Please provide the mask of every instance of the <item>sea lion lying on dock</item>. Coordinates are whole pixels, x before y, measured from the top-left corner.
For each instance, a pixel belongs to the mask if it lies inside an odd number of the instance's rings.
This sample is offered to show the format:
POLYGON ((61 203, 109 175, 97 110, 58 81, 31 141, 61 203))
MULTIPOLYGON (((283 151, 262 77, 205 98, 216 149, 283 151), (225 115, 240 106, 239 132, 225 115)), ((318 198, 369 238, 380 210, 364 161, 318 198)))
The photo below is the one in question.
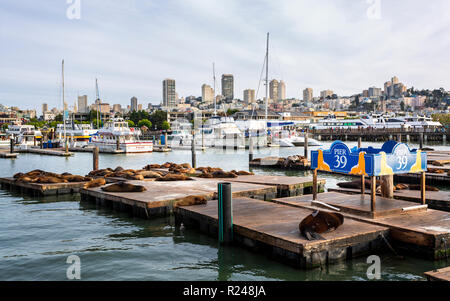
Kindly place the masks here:
POLYGON ((39 176, 35 182, 35 183, 46 184, 54 184, 63 183, 67 183, 70 181, 63 179, 59 178, 50 176, 39 176))
POLYGON ((222 170, 221 168, 205 167, 199 167, 194 170, 199 171, 200 171, 204 173, 212 173, 216 171, 220 171, 222 170))
POLYGON ((135 185, 130 183, 124 182, 118 182, 120 183, 116 183, 103 187, 100 189, 106 192, 143 192, 148 190, 143 186, 141 185, 135 185))
POLYGON ((67 183, 70 182, 86 182, 91 180, 91 178, 75 175, 68 173, 59 174, 51 172, 47 172, 40 170, 34 170, 24 174, 22 173, 18 173, 14 175, 15 181, 20 182, 34 183, 47 184, 67 183))
POLYGON ((145 178, 160 178, 163 176, 159 173, 154 171, 145 170, 141 170, 141 171, 136 172, 141 175, 145 178))
POLYGON ((344 216, 341 214, 333 212, 318 211, 314 211, 311 215, 309 215, 303 219, 299 225, 299 229, 301 234, 308 240, 319 240, 317 239, 325 240, 320 234, 330 232, 335 230, 344 223, 344 216))
POLYGON ((212 173, 213 178, 236 178, 237 176, 237 175, 231 172, 226 172, 222 170, 220 171, 216 171, 212 173))
MULTIPOLYGON (((419 184, 406 184, 400 183, 396 185, 395 184, 395 189, 400 190, 408 190, 406 189, 413 190, 421 190, 421 185, 419 184)), ((439 191, 439 189, 435 187, 427 185, 425 185, 426 191, 439 191)))
POLYGON ((184 174, 179 174, 169 173, 164 176, 156 179, 155 181, 184 181, 193 180, 193 179, 189 177, 184 174))
POLYGON ((148 170, 155 169, 160 169, 161 167, 161 165, 157 164, 150 164, 146 166, 142 169, 148 170))
POLYGON ((233 173, 239 176, 250 175, 254 175, 254 173, 253 172, 243 171, 244 170, 238 171, 232 170, 231 173, 233 173))
POLYGON ((444 170, 440 169, 433 168, 429 168, 428 167, 427 172, 431 173, 444 174, 445 172, 444 170))
MULTIPOLYGON (((337 186, 341 188, 362 189, 361 188, 361 180, 354 180, 356 181, 347 182, 343 182, 337 183, 337 186)), ((369 180, 365 180, 365 188, 371 189, 371 181, 369 180)), ((379 186, 381 181, 377 180, 376 183, 377 186, 379 186)))
POLYGON ((101 186, 106 185, 106 181, 105 178, 96 178, 98 179, 94 179, 89 182, 87 182, 84 186, 85 189, 92 188, 100 187, 101 186))
POLYGON ((111 168, 106 168, 108 169, 102 169, 89 172, 88 176, 101 176, 101 177, 105 176, 114 172, 111 168))
POLYGON ((187 206, 198 205, 203 204, 207 204, 207 200, 205 196, 189 196, 187 197, 174 203, 174 207, 187 206))

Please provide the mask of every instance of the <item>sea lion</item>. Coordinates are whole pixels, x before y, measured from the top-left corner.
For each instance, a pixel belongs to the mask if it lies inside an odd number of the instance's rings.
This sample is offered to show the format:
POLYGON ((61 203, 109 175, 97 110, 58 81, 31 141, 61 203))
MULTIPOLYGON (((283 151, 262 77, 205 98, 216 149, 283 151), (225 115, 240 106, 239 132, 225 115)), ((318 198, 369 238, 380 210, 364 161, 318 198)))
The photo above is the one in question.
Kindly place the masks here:
POLYGON ((344 216, 341 214, 333 212, 318 211, 314 211, 311 215, 309 215, 303 219, 299 225, 300 232, 306 239, 310 240, 325 239, 318 234, 330 232, 335 230, 344 223, 344 216))
POLYGON ((87 182, 84 186, 85 189, 92 188, 94 188, 102 186, 106 184, 106 182, 105 178, 96 178, 98 179, 94 179, 89 182, 87 182))
MULTIPOLYGON (((417 184, 409 184, 408 186, 410 190, 421 190, 421 185, 417 184)), ((439 189, 435 187, 431 186, 425 185, 426 191, 439 191, 439 189)))
POLYGON ((164 176, 165 177, 158 178, 154 181, 182 181, 193 180, 193 179, 189 177, 184 174, 176 174, 170 173, 164 176))
POLYGON ((56 178, 58 177, 46 176, 40 176, 42 177, 38 177, 37 181, 34 183, 51 184, 64 183, 68 183, 68 181, 64 179, 56 178))
POLYGON ((161 167, 161 165, 157 164, 150 164, 146 166, 142 169, 148 170, 155 169, 160 169, 161 167))
POLYGON ((30 177, 23 175, 25 176, 22 176, 16 179, 17 182, 34 183, 39 179, 36 177, 34 178, 30 177))
MULTIPOLYGON (((356 181, 347 182, 343 182, 337 183, 337 187, 338 185, 341 189, 342 188, 361 189, 361 180, 354 180, 356 181)), ((365 180, 365 188, 370 188, 371 186, 371 181, 369 180, 365 180)), ((376 182, 377 187, 379 184, 380 186, 380 182, 378 179, 376 182)))
POLYGON ((239 176, 246 175, 254 175, 254 173, 253 172, 243 171, 244 170, 238 171, 232 170, 231 172, 239 176))
POLYGON ((115 168, 114 171, 115 172, 119 172, 125 170, 120 166, 119 166, 115 168))
POLYGON ((125 177, 128 179, 133 180, 144 180, 144 176, 140 174, 129 174, 125 177))
POLYGON ((237 176, 237 175, 231 172, 227 172, 220 170, 222 171, 216 171, 212 173, 213 178, 236 178, 237 176))
POLYGON ((428 167, 427 172, 431 173, 444 174, 445 172, 445 171, 441 169, 429 168, 428 167))
POLYGON ((207 204, 207 200, 205 196, 189 196, 179 201, 175 202, 174 207, 185 206, 189 206, 203 204, 207 204))
POLYGON ((395 188, 398 190, 404 190, 408 189, 408 185, 406 184, 400 183, 396 185, 395 184, 395 188))
POLYGON ((19 173, 21 172, 14 174, 13 178, 17 179, 25 175, 24 173, 19 173))
POLYGON ((131 184, 132 183, 122 182, 118 182, 120 183, 116 183, 103 187, 101 187, 101 190, 108 192, 143 192, 147 190, 144 186, 131 184))
POLYGON ((173 165, 172 164, 167 162, 163 164, 162 163, 161 168, 169 168, 173 165))
POLYGON ((139 174, 143 176, 145 178, 158 178, 162 177, 159 173, 154 171, 142 170, 143 171, 138 171, 137 174, 139 174))
POLYGON ((209 173, 203 173, 198 176, 200 178, 213 178, 213 175, 209 173))
POLYGON ((184 163, 179 165, 185 169, 191 169, 192 168, 190 164, 188 163, 184 163))

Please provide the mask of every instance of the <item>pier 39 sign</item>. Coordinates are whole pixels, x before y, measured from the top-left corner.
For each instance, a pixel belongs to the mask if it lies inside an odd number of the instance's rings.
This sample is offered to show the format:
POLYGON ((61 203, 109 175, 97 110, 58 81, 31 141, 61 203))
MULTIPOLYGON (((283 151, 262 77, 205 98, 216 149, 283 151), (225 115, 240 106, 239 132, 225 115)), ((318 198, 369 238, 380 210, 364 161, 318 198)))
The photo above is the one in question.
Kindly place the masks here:
POLYGON ((340 141, 334 142, 329 150, 319 150, 311 152, 311 165, 313 169, 317 169, 322 171, 337 172, 353 175, 357 175, 376 176, 419 172, 426 171, 427 165, 426 153, 416 150, 410 150, 406 144, 393 141, 389 141, 384 144, 380 150, 372 147, 359 149, 356 147, 350 150, 347 145, 340 141))

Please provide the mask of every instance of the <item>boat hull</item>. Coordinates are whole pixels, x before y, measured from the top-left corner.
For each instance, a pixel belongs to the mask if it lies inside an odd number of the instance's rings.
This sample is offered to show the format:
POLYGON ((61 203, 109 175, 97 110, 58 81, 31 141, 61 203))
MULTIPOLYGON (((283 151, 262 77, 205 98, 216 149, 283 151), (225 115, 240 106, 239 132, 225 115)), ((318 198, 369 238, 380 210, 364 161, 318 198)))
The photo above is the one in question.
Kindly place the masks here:
MULTIPOLYGON (((153 143, 151 142, 136 142, 132 143, 120 143, 119 146, 119 150, 123 151, 126 153, 144 153, 153 152, 153 143)), ((93 145, 95 147, 99 147, 99 150, 103 152, 113 152, 117 151, 117 144, 115 143, 99 142, 93 142, 89 145, 93 145)))

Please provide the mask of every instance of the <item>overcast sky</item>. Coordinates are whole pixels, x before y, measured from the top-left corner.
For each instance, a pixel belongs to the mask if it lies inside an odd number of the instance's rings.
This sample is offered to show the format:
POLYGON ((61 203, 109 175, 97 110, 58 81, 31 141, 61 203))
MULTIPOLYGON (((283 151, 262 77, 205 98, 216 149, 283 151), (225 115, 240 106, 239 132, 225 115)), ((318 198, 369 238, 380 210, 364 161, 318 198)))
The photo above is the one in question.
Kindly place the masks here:
MULTIPOLYGON (((149 102, 160 104, 162 97, 162 79, 175 78, 178 96, 201 95, 202 83, 212 84, 212 62, 215 62, 218 82, 222 73, 232 73, 235 77, 235 97, 242 98, 243 90, 249 88, 257 89, 265 53, 266 33, 271 32, 270 46, 269 77, 285 80, 288 97, 302 98, 302 89, 312 87, 316 97, 321 90, 331 89, 340 95, 351 95, 373 86, 380 87, 395 74, 407 87, 424 88, 450 88, 450 0, 419 1, 415 0, 280 0, 276 1, 250 0, 81 0, 80 19, 68 19, 79 15, 73 0, 2 0, 0 6, 0 104, 41 110, 41 103, 47 102, 50 108, 60 106, 61 60, 65 59, 66 100, 72 107, 77 96, 86 94, 91 104, 95 98, 95 77, 99 79, 100 95, 104 102, 128 105, 133 95, 146 107, 149 102)), ((262 86, 259 95, 263 96, 262 86)))

